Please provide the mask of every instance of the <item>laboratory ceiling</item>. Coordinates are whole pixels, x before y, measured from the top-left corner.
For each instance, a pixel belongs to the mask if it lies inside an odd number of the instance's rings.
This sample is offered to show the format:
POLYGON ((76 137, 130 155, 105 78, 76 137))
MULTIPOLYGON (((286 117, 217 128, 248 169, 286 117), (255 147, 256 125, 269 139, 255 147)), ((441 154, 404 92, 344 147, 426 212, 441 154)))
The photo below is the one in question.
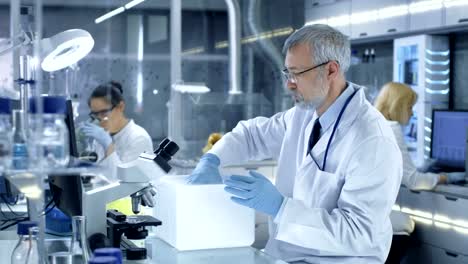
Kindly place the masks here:
MULTIPOLYGON (((44 6, 79 7, 95 7, 100 8, 104 7, 113 8, 117 7, 122 6, 131 1, 132 0, 42 0, 44 6)), ((181 0, 182 5, 183 9, 204 10, 226 10, 226 6, 225 1, 219 0, 181 0)), ((171 8, 170 7, 171 0, 147 0, 142 3, 138 5, 138 8, 165 9, 171 8)), ((20 4, 33 4, 36 0, 22 0, 20 4)), ((10 0, 0 0, 0 5, 6 5, 10 4, 10 0)))

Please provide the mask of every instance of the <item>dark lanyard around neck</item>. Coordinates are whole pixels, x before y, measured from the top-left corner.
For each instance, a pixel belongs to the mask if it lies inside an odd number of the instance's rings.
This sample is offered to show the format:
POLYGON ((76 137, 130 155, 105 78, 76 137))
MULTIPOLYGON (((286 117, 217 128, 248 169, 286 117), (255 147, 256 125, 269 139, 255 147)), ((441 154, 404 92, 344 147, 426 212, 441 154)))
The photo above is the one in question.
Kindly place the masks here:
MULTIPOLYGON (((358 88, 357 90, 353 92, 353 94, 348 97, 339 114, 335 123, 329 140, 327 144, 324 156, 323 165, 321 170, 324 171, 325 171, 326 166, 326 162, 328 154, 329 148, 331 144, 333 138, 338 126, 343 114, 349 104, 351 100, 358 91, 358 88)), ((312 156, 312 152, 310 153, 311 157, 319 168, 320 170, 320 167, 312 156)))

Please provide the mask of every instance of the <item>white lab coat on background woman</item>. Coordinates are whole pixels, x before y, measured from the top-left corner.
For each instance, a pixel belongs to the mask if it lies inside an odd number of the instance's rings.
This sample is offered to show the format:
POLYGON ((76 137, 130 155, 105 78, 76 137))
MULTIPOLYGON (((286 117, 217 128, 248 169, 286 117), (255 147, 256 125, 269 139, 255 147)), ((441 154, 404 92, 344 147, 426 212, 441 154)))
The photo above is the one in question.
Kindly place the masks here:
POLYGON ((152 153, 153 149, 153 146, 151 138, 144 128, 134 123, 133 119, 129 121, 126 126, 119 131, 119 132, 111 137, 115 147, 113 152, 109 156, 105 157, 105 152, 103 148, 100 144, 95 143, 96 151, 98 155, 98 161, 100 165, 107 169, 109 174, 105 176, 113 180, 117 180, 117 166, 120 164, 132 161, 138 158, 141 153, 146 152, 152 153))

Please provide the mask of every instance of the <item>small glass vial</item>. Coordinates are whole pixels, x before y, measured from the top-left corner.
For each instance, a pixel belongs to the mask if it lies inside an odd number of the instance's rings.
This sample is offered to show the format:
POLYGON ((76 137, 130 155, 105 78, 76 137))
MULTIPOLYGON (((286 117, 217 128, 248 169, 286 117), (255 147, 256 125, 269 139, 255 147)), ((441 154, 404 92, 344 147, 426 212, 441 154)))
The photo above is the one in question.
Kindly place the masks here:
POLYGON ((14 124, 13 133, 12 160, 12 168, 18 170, 22 170, 27 169, 29 164, 28 156, 28 151, 27 144, 25 126, 25 115, 23 110, 13 110, 13 126, 14 124))

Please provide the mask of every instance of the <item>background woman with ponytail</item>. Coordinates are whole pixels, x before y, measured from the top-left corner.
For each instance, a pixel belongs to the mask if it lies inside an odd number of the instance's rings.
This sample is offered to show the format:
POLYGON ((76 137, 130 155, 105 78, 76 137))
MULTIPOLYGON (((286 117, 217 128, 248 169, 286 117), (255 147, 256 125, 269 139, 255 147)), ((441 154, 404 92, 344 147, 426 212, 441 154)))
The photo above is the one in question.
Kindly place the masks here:
POLYGON ((117 166, 121 163, 125 163, 137 159, 142 152, 153 152, 153 147, 151 138, 145 129, 134 123, 134 121, 126 117, 124 112, 125 108, 125 102, 123 96, 123 90, 121 84, 117 82, 111 81, 111 82, 100 85, 94 89, 88 101, 90 109, 89 115, 94 122, 87 122, 82 129, 83 132, 86 136, 94 139, 95 148, 98 156, 98 162, 102 165, 110 169, 110 175, 105 175, 111 179, 116 179, 116 172, 117 166))

